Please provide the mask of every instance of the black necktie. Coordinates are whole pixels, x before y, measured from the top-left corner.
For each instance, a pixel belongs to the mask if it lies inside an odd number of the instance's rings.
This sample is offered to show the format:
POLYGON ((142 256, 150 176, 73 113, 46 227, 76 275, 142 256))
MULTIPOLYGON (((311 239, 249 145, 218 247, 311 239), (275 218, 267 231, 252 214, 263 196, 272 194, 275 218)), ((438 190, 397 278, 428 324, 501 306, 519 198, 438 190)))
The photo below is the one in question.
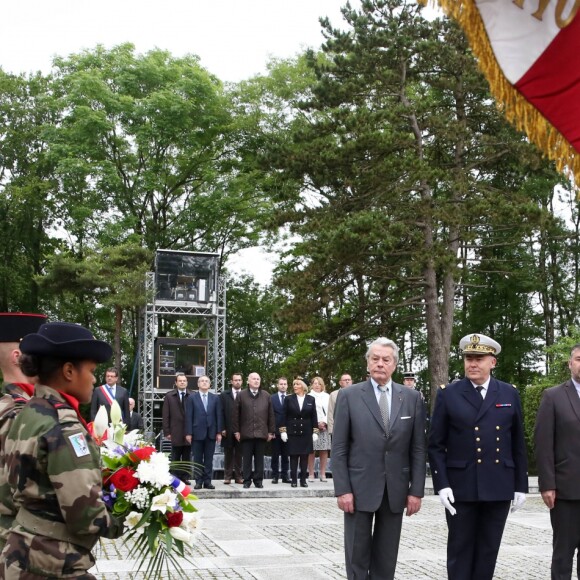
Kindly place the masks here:
POLYGON ((479 408, 482 404, 484 399, 483 398, 483 386, 479 385, 478 385, 475 387, 480 396, 479 408))
POLYGON ((184 393, 182 390, 180 393, 180 400, 182 407, 184 404, 184 393))

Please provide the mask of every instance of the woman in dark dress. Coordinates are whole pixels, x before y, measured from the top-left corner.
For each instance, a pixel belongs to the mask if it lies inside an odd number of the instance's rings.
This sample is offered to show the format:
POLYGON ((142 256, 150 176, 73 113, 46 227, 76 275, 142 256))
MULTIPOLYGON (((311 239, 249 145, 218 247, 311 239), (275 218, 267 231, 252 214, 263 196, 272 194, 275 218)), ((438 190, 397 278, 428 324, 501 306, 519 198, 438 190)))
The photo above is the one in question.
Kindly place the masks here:
POLYGON ((280 431, 282 440, 287 443, 287 447, 290 458, 291 486, 297 488, 297 475, 298 463, 300 460, 300 487, 308 487, 306 480, 308 473, 308 456, 313 450, 313 441, 318 440, 318 424, 315 399, 307 394, 307 386, 300 378, 296 378, 293 383, 293 394, 286 397, 284 403, 284 414, 280 431))

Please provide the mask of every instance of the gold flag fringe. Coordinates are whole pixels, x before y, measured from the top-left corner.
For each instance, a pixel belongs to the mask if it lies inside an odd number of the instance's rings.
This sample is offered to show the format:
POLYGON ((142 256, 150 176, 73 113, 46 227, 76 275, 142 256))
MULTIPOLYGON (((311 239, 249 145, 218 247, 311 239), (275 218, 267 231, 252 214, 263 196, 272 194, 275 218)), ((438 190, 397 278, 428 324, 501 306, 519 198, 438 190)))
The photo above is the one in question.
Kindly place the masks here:
POLYGON ((465 32, 473 52, 477 58, 479 66, 489 82, 491 92, 496 101, 498 107, 509 121, 519 130, 524 131, 530 140, 550 159, 554 161, 558 170, 574 180, 577 188, 580 188, 580 154, 558 130, 507 80, 497 62, 480 14, 473 0, 417 0, 422 4, 440 5, 446 14, 455 19, 465 32))

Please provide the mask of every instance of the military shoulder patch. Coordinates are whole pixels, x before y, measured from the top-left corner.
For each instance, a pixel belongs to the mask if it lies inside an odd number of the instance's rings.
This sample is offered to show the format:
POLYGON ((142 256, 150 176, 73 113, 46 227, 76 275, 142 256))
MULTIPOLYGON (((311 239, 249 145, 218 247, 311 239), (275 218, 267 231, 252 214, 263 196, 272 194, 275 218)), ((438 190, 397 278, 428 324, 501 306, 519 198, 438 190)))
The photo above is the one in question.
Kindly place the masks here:
POLYGON ((85 456, 90 455, 90 452, 87 441, 83 433, 76 433, 78 434, 70 435, 68 438, 74 450, 77 457, 81 457, 85 456))

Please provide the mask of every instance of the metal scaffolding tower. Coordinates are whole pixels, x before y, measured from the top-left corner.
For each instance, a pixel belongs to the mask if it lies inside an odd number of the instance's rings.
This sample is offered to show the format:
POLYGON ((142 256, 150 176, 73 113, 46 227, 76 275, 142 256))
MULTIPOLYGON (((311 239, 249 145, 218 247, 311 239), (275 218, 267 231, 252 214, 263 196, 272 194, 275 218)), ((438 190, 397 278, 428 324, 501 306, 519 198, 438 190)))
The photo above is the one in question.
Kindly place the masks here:
POLYGON ((154 364, 155 348, 159 316, 166 315, 182 317, 196 317, 204 319, 208 342, 208 365, 207 374, 212 378, 212 382, 217 392, 221 392, 225 385, 225 349, 226 327, 226 283, 224 277, 218 277, 217 290, 217 301, 204 304, 192 304, 156 299, 155 272, 147 272, 145 284, 148 300, 144 309, 143 324, 143 338, 141 342, 139 383, 140 387, 139 397, 144 423, 144 433, 153 433, 153 423, 154 407, 156 402, 162 401, 167 391, 156 388, 154 364))

